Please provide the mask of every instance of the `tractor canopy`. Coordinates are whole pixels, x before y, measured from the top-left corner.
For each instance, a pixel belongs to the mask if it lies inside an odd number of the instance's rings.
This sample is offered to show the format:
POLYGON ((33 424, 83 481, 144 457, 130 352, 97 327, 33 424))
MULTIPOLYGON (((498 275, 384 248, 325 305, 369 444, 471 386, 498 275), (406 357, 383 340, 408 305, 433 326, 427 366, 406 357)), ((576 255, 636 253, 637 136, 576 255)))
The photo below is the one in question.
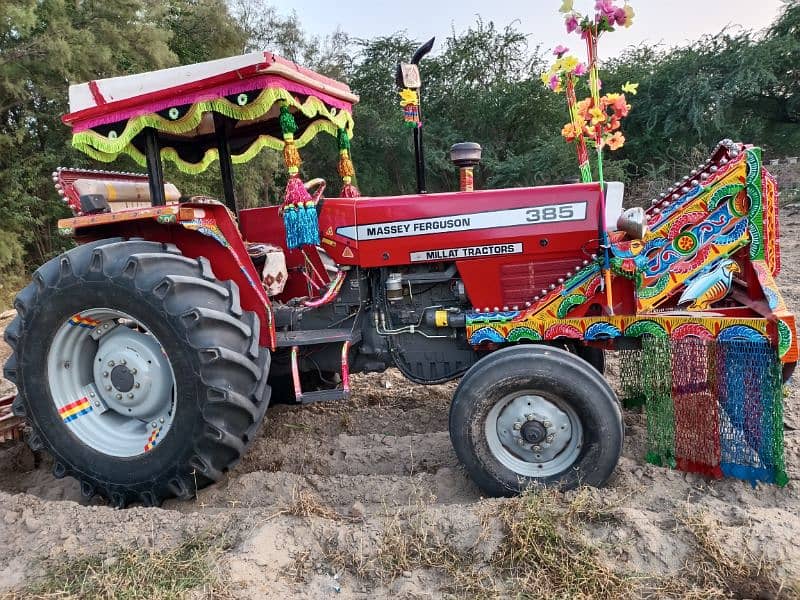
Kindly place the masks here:
POLYGON ((255 52, 244 55, 139 74, 98 80, 69 87, 70 112, 61 119, 72 128, 74 146, 97 160, 111 162, 122 154, 127 154, 143 167, 146 163, 148 135, 155 131, 161 158, 173 162, 183 173, 201 173, 220 156, 218 131, 221 123, 226 131, 226 141, 232 163, 244 163, 256 156, 263 148, 284 149, 286 136, 282 134, 280 115, 288 110, 295 119, 294 145, 301 148, 322 131, 337 137, 342 129, 351 138, 353 130, 352 107, 358 100, 347 85, 311 71, 269 52, 255 52))

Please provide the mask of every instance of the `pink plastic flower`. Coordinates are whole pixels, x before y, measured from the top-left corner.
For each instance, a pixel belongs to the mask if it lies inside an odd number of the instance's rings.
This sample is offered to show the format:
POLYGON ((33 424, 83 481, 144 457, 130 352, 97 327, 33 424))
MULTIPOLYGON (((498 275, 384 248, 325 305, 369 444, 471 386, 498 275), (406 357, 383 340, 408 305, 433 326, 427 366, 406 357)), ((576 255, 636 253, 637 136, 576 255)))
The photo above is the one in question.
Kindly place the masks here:
POLYGON ((613 18, 617 9, 614 5, 612 0, 597 0, 595 4, 595 10, 601 13, 609 19, 611 23, 613 18))
POLYGON ((566 47, 562 45, 558 45, 553 51, 554 55, 559 58, 565 54, 570 50, 566 47))
POLYGON ((587 66, 583 63, 579 63, 575 68, 572 73, 577 76, 582 76, 586 75, 587 71, 588 71, 587 66))
POLYGON ((617 8, 614 13, 613 17, 609 17, 610 24, 616 22, 617 25, 625 25, 627 20, 626 13, 624 8, 617 8))
POLYGON ((561 81, 560 83, 560 78, 558 75, 554 75, 550 78, 549 82, 549 86, 551 90, 555 91, 559 91, 560 89, 561 81))
POLYGON ((569 14, 565 20, 565 22, 567 33, 571 33, 577 30, 579 26, 578 18, 573 14, 569 14))

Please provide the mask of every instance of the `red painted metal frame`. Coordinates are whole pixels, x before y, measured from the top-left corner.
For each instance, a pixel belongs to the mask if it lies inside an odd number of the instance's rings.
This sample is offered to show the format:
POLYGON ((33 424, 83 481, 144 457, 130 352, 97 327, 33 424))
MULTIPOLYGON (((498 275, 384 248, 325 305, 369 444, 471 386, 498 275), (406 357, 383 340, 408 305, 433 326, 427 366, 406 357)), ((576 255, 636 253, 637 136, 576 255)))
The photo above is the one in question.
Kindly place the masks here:
MULTIPOLYGON (((456 260, 457 266, 472 304, 477 307, 491 307, 509 304, 509 287, 514 285, 514 269, 522 270, 516 282, 531 297, 541 285, 546 285, 598 249, 600 190, 598 183, 585 184, 372 198, 326 198, 322 204, 319 219, 322 247, 336 263, 370 268, 409 265, 411 253, 452 248, 521 243, 523 253, 456 260), (571 202, 587 202, 586 218, 581 221, 530 224, 374 240, 351 240, 339 233, 342 227, 438 217, 447 217, 506 209, 535 208, 539 206, 571 202), (500 283, 487 286, 486 282, 500 283)), ((276 207, 243 210, 240 215, 243 234, 247 240, 283 245, 285 231, 276 207)), ((288 256, 288 265, 291 269, 298 261, 288 256)), ((290 276, 290 293, 295 293, 290 276)))
POLYGON ((275 348, 275 329, 271 303, 261 283, 261 277, 254 267, 237 227, 226 206, 216 203, 189 203, 144 209, 140 209, 60 220, 58 225, 61 230, 71 230, 80 243, 112 236, 139 237, 153 241, 175 244, 185 256, 192 258, 205 257, 210 261, 215 276, 222 280, 232 280, 238 285, 242 309, 258 313, 261 323, 260 346, 275 348), (201 210, 205 219, 213 220, 227 245, 197 231, 185 228, 178 221, 184 218, 190 219, 199 215, 201 210))
MULTIPOLYGON (((283 220, 279 213, 280 206, 271 206, 254 209, 247 209, 239 212, 239 225, 242 238, 249 242, 258 242, 267 243, 280 247, 284 252, 289 276, 283 292, 274 299, 284 302, 294 298, 311 297, 316 296, 316 291, 300 273, 307 269, 305 257, 300 249, 289 249, 286 244, 286 238, 283 220)), ((323 284, 328 285, 330 281, 324 266, 317 252, 308 248, 306 254, 314 269, 325 280, 323 284)))

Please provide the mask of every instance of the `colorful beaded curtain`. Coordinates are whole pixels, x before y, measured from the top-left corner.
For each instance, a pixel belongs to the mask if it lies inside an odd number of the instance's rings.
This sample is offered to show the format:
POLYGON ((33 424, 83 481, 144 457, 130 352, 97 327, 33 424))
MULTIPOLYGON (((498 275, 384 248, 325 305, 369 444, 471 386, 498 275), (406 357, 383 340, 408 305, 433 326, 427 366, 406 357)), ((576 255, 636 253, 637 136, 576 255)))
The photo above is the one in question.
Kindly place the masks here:
POLYGON ((621 352, 621 388, 626 406, 644 405, 647 424, 647 462, 717 478, 728 476, 750 481, 772 483, 784 486, 787 482, 783 452, 783 388, 781 364, 776 351, 766 338, 756 339, 706 340, 688 337, 680 340, 649 336, 642 338, 642 349, 621 352))

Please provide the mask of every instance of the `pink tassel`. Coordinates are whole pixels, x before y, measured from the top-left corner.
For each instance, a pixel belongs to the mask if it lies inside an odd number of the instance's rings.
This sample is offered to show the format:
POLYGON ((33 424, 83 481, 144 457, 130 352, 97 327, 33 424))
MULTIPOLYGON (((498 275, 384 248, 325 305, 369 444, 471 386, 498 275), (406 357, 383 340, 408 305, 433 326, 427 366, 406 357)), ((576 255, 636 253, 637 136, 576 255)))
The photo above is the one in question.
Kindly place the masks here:
POLYGON ((345 183, 342 188, 340 194, 340 198, 357 198, 361 197, 360 192, 356 186, 351 183, 345 183))
POLYGON ((286 187, 284 205, 299 205, 312 199, 309 193, 305 188, 303 183, 298 174, 295 174, 290 176, 286 187))

